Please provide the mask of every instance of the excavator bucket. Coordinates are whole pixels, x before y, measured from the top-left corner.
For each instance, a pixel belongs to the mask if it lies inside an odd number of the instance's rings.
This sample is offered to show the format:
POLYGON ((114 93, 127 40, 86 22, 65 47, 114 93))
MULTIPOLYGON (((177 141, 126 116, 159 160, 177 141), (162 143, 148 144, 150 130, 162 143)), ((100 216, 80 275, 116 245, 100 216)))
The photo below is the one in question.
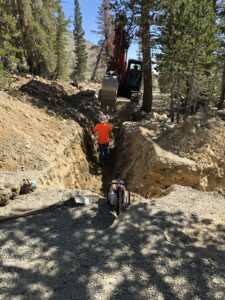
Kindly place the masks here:
POLYGON ((109 75, 105 75, 102 85, 102 89, 100 97, 102 110, 105 112, 103 113, 112 113, 115 107, 116 99, 117 99, 118 83, 119 85, 117 76, 109 75))

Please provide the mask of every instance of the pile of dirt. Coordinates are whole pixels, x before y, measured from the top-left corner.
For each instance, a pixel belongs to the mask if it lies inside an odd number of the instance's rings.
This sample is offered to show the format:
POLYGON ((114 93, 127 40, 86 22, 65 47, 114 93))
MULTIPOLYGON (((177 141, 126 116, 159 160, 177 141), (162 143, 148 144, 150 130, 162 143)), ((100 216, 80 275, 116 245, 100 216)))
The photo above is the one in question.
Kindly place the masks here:
POLYGON ((204 115, 200 114, 195 115, 197 116, 187 118, 185 122, 180 126, 177 127, 162 134, 156 142, 164 149, 178 155, 182 157, 186 157, 190 159, 208 166, 215 169, 215 175, 224 175, 225 165, 224 157, 225 151, 225 123, 219 118, 208 118, 204 115))
POLYGON ((166 131, 159 135, 156 140, 155 136, 160 133, 156 131, 155 125, 150 122, 135 123, 127 122, 123 124, 121 137, 117 167, 121 172, 121 177, 128 181, 133 190, 138 193, 147 197, 161 193, 165 189, 174 184, 178 184, 192 187, 199 190, 216 190, 225 188, 225 181, 224 177, 225 167, 224 157, 225 147, 225 123, 219 119, 215 118, 209 119, 201 115, 188 118, 182 125, 166 131))
POLYGON ((87 103, 90 107, 90 98, 94 98, 94 93, 83 91, 84 97, 79 97, 79 93, 74 96, 70 96, 58 87, 52 87, 45 83, 32 80, 22 88, 24 90, 29 89, 29 95, 20 92, 11 96, 5 92, 0 92, 0 113, 1 117, 0 124, 0 174, 1 172, 0 186, 9 183, 15 184, 25 178, 32 180, 36 180, 38 186, 47 185, 70 188, 84 189, 87 185, 94 191, 99 191, 100 180, 91 171, 91 165, 89 161, 93 145, 88 131, 93 115, 97 116, 97 112, 87 108, 86 115, 79 112, 77 108, 81 103, 87 103), (87 124, 85 129, 81 124, 87 124))
POLYGON ((23 95, 24 93, 30 96, 26 100, 28 99, 31 104, 40 108, 44 108, 45 110, 65 119, 72 119, 84 127, 88 127, 89 129, 91 123, 98 120, 99 113, 100 109, 100 104, 96 93, 96 89, 88 89, 80 91, 71 95, 63 85, 56 82, 47 81, 42 79, 41 81, 33 79, 26 84, 21 86, 20 91, 21 89, 23 95))

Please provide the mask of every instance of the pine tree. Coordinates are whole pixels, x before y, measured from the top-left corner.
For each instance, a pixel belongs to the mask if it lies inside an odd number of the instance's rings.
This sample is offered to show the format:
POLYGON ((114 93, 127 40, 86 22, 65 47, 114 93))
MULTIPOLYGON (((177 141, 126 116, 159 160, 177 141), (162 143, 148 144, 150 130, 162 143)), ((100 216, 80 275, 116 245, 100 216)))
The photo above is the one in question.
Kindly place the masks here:
POLYGON ((113 29, 112 22, 112 18, 110 13, 109 0, 102 0, 102 2, 98 10, 98 18, 97 22, 98 26, 98 30, 93 32, 95 32, 100 36, 100 40, 98 42, 100 49, 94 68, 91 80, 95 80, 95 79, 100 62, 105 62, 105 65, 106 64, 109 58, 112 53, 113 44, 112 41, 112 34, 113 29))
POLYGON ((110 1, 108 0, 102 0, 102 3, 98 11, 98 29, 97 34, 100 35, 101 39, 100 37, 99 43, 100 45, 104 44, 105 53, 105 57, 106 59, 109 58, 111 50, 111 48, 112 40, 111 42, 113 28, 112 23, 112 17, 110 13, 109 5, 110 1))
POLYGON ((76 59, 74 71, 72 76, 76 79, 81 80, 85 78, 85 74, 87 63, 87 58, 88 56, 86 52, 86 48, 84 36, 85 32, 82 28, 82 14, 81 16, 79 1, 75 0, 75 10, 74 29, 74 33, 75 51, 76 59))
POLYGON ((12 6, 10 5, 10 1, 4 0, 0 0, 0 71, 4 69, 9 71, 15 68, 15 67, 19 62, 19 61, 16 56, 20 51, 21 53, 21 49, 16 46, 16 40, 20 37, 20 33, 17 29, 17 22, 16 18, 12 13, 12 6))
POLYGON ((55 69, 55 62, 56 58, 55 53, 54 44, 56 33, 55 15, 54 17, 56 5, 55 1, 52 0, 48 1, 44 1, 40 0, 34 2, 30 0, 17 0, 18 6, 20 27, 22 32, 21 44, 24 48, 24 55, 28 64, 30 68, 30 72, 34 74, 39 75, 46 77, 52 77, 55 69))
POLYGON ((225 12, 224 1, 222 0, 213 0, 214 2, 214 10, 217 16, 219 25, 220 31, 219 39, 220 45, 218 53, 218 63, 220 67, 221 71, 221 77, 222 77, 220 89, 220 100, 218 104, 218 109, 222 109, 224 105, 225 97, 225 42, 224 38, 225 30, 225 12))
POLYGON ((57 79, 64 79, 67 74, 68 73, 66 61, 66 54, 65 50, 66 44, 66 39, 65 35, 67 30, 67 26, 68 22, 65 20, 65 16, 62 8, 61 1, 59 1, 58 4, 57 14, 56 19, 57 23, 56 32, 56 40, 55 44, 56 54, 56 66, 54 78, 57 79))
POLYGON ((146 112, 150 112, 152 108, 153 93, 152 88, 152 72, 151 51, 150 26, 150 5, 149 0, 141 0, 140 5, 141 12, 140 23, 141 40, 142 44, 143 66, 144 88, 142 110, 146 112))
POLYGON ((65 55, 64 51, 65 47, 65 41, 64 36, 66 29, 66 21, 59 0, 39 0, 35 1, 29 0, 0 0, 0 53, 1 69, 3 62, 5 70, 6 69, 12 70, 12 65, 14 69, 21 70, 21 67, 29 66, 29 71, 34 74, 49 78, 53 78, 53 76, 60 77, 63 71, 62 68, 65 64, 65 55))
POLYGON ((211 88, 210 83, 213 75, 213 69, 215 58, 214 54, 217 47, 216 38, 217 27, 215 23, 215 16, 213 8, 213 2, 206 0, 198 0, 200 1, 189 0, 185 1, 181 0, 165 0, 163 3, 161 50, 159 65, 160 76, 165 78, 171 93, 171 114, 172 112, 174 93, 180 93, 186 96, 186 113, 189 114, 193 105, 202 92, 210 92, 211 88))
POLYGON ((172 121, 174 121, 174 99, 175 95, 181 93, 181 82, 186 83, 185 66, 182 64, 186 64, 187 60, 188 53, 184 46, 184 41, 188 42, 184 32, 191 29, 185 25, 186 19, 184 19, 185 10, 182 6, 184 1, 176 0, 167 1, 161 2, 162 16, 161 14, 162 21, 162 25, 160 45, 161 52, 158 56, 159 60, 159 66, 158 68, 160 72, 159 81, 162 92, 170 92, 171 97, 170 112, 172 121))

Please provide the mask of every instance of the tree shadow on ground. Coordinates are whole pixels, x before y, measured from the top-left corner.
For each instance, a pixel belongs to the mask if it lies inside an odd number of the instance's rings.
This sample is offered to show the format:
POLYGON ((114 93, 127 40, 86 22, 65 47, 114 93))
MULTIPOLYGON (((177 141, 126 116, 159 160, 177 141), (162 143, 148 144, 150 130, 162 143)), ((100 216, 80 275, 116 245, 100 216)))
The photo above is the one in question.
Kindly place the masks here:
POLYGON ((66 206, 51 212, 1 224, 1 255, 0 292, 3 298, 42 299, 171 299, 225 299, 225 252, 224 248, 225 236, 225 229, 223 225, 215 226, 216 234, 212 235, 206 229, 200 242, 197 235, 198 227, 204 222, 195 216, 186 216, 181 212, 173 212, 159 211, 146 202, 135 205, 117 220, 109 211, 105 201, 101 200, 98 204, 87 207, 79 207, 66 206))

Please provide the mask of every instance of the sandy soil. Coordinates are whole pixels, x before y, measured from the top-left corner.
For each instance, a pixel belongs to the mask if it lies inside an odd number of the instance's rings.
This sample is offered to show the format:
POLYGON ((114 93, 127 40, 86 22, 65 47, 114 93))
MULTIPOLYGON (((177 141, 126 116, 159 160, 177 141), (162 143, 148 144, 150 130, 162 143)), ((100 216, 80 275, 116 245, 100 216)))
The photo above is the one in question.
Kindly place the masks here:
POLYGON ((124 122, 121 128, 119 147, 119 153, 117 162, 117 167, 121 172, 122 178, 128 182, 132 187, 134 191, 146 197, 158 194, 164 189, 175 184, 183 185, 192 187, 196 189, 208 191, 219 190, 224 193, 225 189, 225 165, 224 161, 225 145, 225 122, 218 117, 211 118, 204 114, 198 114, 187 118, 185 122, 170 129, 160 130, 158 124, 153 120, 147 120, 139 122, 124 122))
MULTIPOLYGON (((59 94, 54 95, 53 92, 60 93, 53 87, 46 84, 41 88, 51 88, 51 95, 55 100, 50 101, 44 98, 49 97, 48 93, 45 95, 40 92, 39 98, 30 96, 20 92, 14 93, 16 97, 10 96, 8 93, 0 91, 0 113, 1 117, 0 124, 0 185, 10 182, 16 182, 26 178, 37 181, 38 186, 55 186, 63 188, 68 188, 85 189, 87 182, 92 190, 100 191, 101 185, 101 181, 96 174, 91 171, 90 157, 88 151, 91 151, 91 145, 92 141, 88 140, 86 132, 79 122, 89 120, 80 112, 74 111, 74 118, 66 113, 70 106, 68 105, 63 106, 58 103, 59 99, 59 94)), ((61 92, 62 96, 65 93, 61 92)))

